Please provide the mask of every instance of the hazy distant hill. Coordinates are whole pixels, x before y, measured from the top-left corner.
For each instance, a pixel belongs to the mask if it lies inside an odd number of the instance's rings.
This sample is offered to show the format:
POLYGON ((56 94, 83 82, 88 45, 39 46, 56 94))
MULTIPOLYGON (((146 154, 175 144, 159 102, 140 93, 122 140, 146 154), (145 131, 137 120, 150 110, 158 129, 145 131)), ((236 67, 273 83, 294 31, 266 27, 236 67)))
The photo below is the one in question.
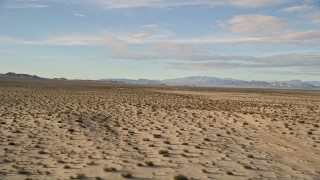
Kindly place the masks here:
POLYGON ((211 87, 228 87, 251 88, 278 88, 299 89, 315 89, 320 88, 320 81, 314 81, 306 82, 298 80, 284 81, 274 81, 270 82, 266 81, 249 81, 239 80, 227 78, 220 78, 204 76, 192 76, 188 77, 173 79, 158 80, 140 79, 136 80, 130 79, 106 79, 109 80, 113 80, 133 84, 164 84, 169 85, 188 86, 211 87))
MULTIPOLYGON (((191 76, 193 77, 188 77, 175 79, 171 79, 163 80, 162 82, 169 85, 193 85, 197 86, 214 87, 239 87, 260 88, 301 88, 305 89, 315 88, 319 88, 318 86, 313 84, 310 82, 306 82, 298 80, 284 81, 275 81, 271 82, 265 81, 248 81, 232 79, 227 79, 219 78, 204 76, 191 76)), ((312 83, 317 83, 316 81, 312 83)))
POLYGON ((100 81, 113 81, 126 83, 131 84, 150 84, 157 85, 162 84, 162 82, 158 80, 141 79, 133 80, 135 79, 133 79, 103 79, 100 81))
POLYGON ((23 74, 18 74, 13 72, 9 72, 5 74, 0 74, 0 77, 5 77, 18 78, 22 78, 37 79, 46 79, 35 75, 23 74))
MULTIPOLYGON (((98 80, 95 82, 116 83, 141 84, 156 85, 165 85, 186 86, 209 87, 227 87, 250 88, 274 88, 297 89, 320 89, 320 81, 303 81, 299 80, 281 81, 249 81, 239 80, 228 78, 220 78, 205 76, 193 76, 181 78, 160 80, 140 79, 135 80, 133 79, 104 79, 98 80)), ((35 79, 47 79, 34 75, 24 74, 20 74, 11 72, 4 74, 0 74, 0 77, 35 79)), ((62 78, 54 78, 54 80, 66 80, 68 79, 62 78)))
MULTIPOLYGON (((5 74, 0 74, 0 77, 11 78, 23 78, 30 79, 39 80, 48 79, 49 81, 49 78, 46 78, 40 77, 36 75, 34 75, 24 74, 20 73, 9 72, 5 74)), ((51 80, 68 80, 65 78, 54 78, 51 80)))

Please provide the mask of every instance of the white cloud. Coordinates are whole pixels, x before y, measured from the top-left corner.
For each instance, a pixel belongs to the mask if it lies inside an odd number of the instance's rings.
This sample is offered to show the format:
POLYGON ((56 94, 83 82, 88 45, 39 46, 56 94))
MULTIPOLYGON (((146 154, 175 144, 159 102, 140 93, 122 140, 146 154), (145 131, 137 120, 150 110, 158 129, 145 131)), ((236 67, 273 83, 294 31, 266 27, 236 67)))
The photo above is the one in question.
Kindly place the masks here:
POLYGON ((139 39, 144 38, 149 36, 143 33, 138 33, 136 34, 132 34, 131 37, 139 39))
MULTIPOLYGON (((243 56, 233 56, 231 60, 229 56, 211 56, 214 58, 206 62, 196 63, 171 63, 169 64, 171 68, 186 70, 204 70, 217 69, 240 68, 248 68, 252 69, 269 68, 294 68, 298 70, 298 72, 303 72, 307 74, 309 69, 311 74, 315 74, 320 68, 320 62, 319 60, 320 56, 320 52, 309 52, 311 53, 291 54, 283 54, 270 56, 260 57, 255 57, 251 56, 247 57, 243 56), (216 57, 221 57, 217 60, 216 57), (224 60, 228 58, 228 61, 224 60)), ((319 75, 319 70, 317 74, 319 75)))
POLYGON ((265 15, 255 14, 257 15, 239 15, 234 17, 230 20, 228 22, 229 26, 230 24, 230 29, 232 32, 242 34, 251 37, 261 37, 268 36, 271 34, 276 34, 281 30, 283 29, 285 25, 289 24, 289 21, 277 17, 265 15))
POLYGON ((152 45, 150 49, 154 51, 158 50, 159 49, 169 52, 178 53, 184 53, 189 54, 191 51, 191 53, 198 52, 199 50, 199 48, 195 45, 184 43, 166 43, 162 42, 164 43, 156 43, 153 45, 152 45))
POLYGON ((160 27, 156 24, 147 24, 145 25, 141 26, 144 28, 155 28, 160 27))
POLYGON ((81 13, 74 13, 73 15, 77 17, 87 17, 87 16, 81 13))
POLYGON ((166 59, 189 60, 193 60, 198 53, 200 53, 200 50, 198 46, 193 44, 179 43, 159 42, 161 43, 149 43, 140 47, 139 51, 134 50, 129 52, 125 54, 114 54, 114 58, 124 59, 141 60, 157 60, 166 59))
POLYGON ((292 0, 93 0, 89 1, 85 0, 70 0, 69 3, 79 3, 93 5, 110 9, 115 8, 129 8, 148 7, 162 9, 168 9, 168 7, 172 7, 192 5, 216 6, 234 6, 242 8, 253 8, 267 6, 276 5, 286 3, 292 0))
POLYGON ((250 8, 254 8, 266 6, 276 5, 286 3, 292 1, 290 0, 235 0, 231 1, 231 5, 232 4, 239 7, 250 8))
POLYGON ((44 4, 32 3, 30 4, 25 4, 7 5, 3 6, 3 8, 8 9, 36 9, 47 8, 51 6, 44 4))
POLYGON ((262 41, 262 39, 260 38, 243 37, 231 38, 213 38, 209 37, 207 38, 196 38, 180 39, 174 40, 174 42, 185 43, 194 43, 198 44, 211 43, 215 43, 232 44, 248 44, 248 42, 253 42, 257 43, 262 41))
POLYGON ((219 62, 221 63, 191 63, 193 64, 187 63, 169 63, 169 68, 177 69, 182 70, 215 70, 228 69, 236 66, 236 64, 227 63, 223 63, 219 62))
MULTIPOLYGON (((3 1, 4 3, 2 7, 2 8, 15 10, 22 9, 36 9, 47 8, 51 6, 46 3, 48 2, 42 3, 41 3, 37 0, 10 0, 6 1, 3 1)), ((0 0, 0 4, 2 3, 0 0)))
POLYGON ((6 37, 1 37, 0 35, 0 42, 10 44, 35 45, 48 45, 69 46, 98 46, 96 45, 102 46, 106 46, 109 50, 117 52, 121 52, 128 51, 127 42, 118 38, 114 35, 110 34, 101 35, 97 36, 90 36, 79 34, 76 35, 49 37, 45 39, 37 40, 24 40, 6 37))
MULTIPOLYGON (((135 41, 135 39, 128 36, 111 34, 91 36, 78 34, 66 36, 51 37, 41 40, 22 40, 5 37, 0 37, 0 42, 4 44, 15 43, 15 44, 34 45, 48 45, 71 46, 99 46, 106 47, 106 49, 109 53, 110 58, 115 59, 119 59, 144 61, 165 60, 173 62, 168 65, 172 68, 180 69, 199 70, 222 69, 237 68, 246 68, 250 69, 269 68, 297 68, 301 72, 309 70, 314 72, 320 69, 320 52, 283 54, 261 57, 237 55, 219 55, 203 49, 201 44, 193 43, 201 41, 202 40, 187 40, 183 43, 171 42, 170 41, 141 43, 135 41)), ((316 30, 315 32, 302 33, 300 32, 292 37, 290 32, 284 39, 297 39, 298 35, 301 40, 302 39, 314 37, 316 35, 309 36, 311 33, 316 33, 320 39, 319 34, 316 30)), ((280 39, 279 41, 284 41, 280 39)))
POLYGON ((190 5, 211 5, 213 6, 218 5, 225 4, 225 2, 217 0, 196 0, 198 1, 190 0, 183 0, 185 1, 177 0, 128 0, 116 0, 118 1, 110 0, 94 0, 94 3, 101 5, 107 8, 128 8, 145 7, 149 7, 160 8, 177 6, 190 5))
POLYGON ((313 4, 311 5, 306 4, 298 6, 293 6, 282 9, 283 12, 292 13, 299 13, 301 17, 307 19, 310 24, 319 25, 320 25, 320 19, 319 4, 316 4, 320 2, 319 0, 318 2, 315 0, 310 0, 304 2, 306 3, 313 4))
POLYGON ((313 13, 308 13, 303 15, 304 17, 308 19, 310 23, 316 25, 320 25, 320 12, 311 12, 313 13))
POLYGON ((263 15, 258 14, 256 15, 241 15, 233 17, 232 19, 224 23, 224 28, 228 28, 231 32, 247 37, 255 38, 257 39, 245 40, 229 41, 229 43, 240 44, 267 44, 284 44, 288 43, 299 44, 320 45, 320 30, 298 30, 290 28, 291 22, 287 20, 273 16, 263 15))
POLYGON ((307 5, 301 5, 299 6, 293 6, 282 9, 283 12, 291 13, 296 12, 305 12, 310 10, 314 8, 313 6, 307 5))

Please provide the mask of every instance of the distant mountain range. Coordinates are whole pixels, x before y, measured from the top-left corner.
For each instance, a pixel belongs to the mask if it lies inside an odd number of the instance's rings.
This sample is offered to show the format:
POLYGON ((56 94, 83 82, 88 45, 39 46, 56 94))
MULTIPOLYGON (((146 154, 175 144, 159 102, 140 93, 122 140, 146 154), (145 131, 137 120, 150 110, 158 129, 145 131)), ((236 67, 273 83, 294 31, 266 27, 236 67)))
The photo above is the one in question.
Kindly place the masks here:
MULTIPOLYGON (((105 79, 97 80, 97 82, 116 83, 138 84, 149 85, 161 85, 180 86, 184 86, 207 87, 224 87, 247 88, 268 88, 291 89, 320 89, 320 81, 303 81, 299 80, 281 81, 249 81, 239 80, 227 78, 220 78, 204 76, 192 76, 188 77, 173 79, 158 80, 142 79, 136 79, 138 80, 130 79, 105 79)), ((35 75, 23 74, 19 74, 11 72, 4 74, 0 74, 0 78, 3 77, 19 78, 34 79, 47 79, 35 75)), ((62 78, 55 78, 55 80, 66 80, 68 79, 62 78)))
POLYGON ((140 79, 136 80, 128 79, 103 79, 102 81, 109 80, 132 84, 141 84, 164 85, 185 86, 208 87, 226 87, 249 88, 274 88, 297 89, 320 89, 320 81, 302 81, 298 80, 284 81, 249 81, 239 80, 227 78, 220 78, 204 76, 192 76, 188 77, 173 79, 158 80, 140 79))
POLYGON ((46 78, 42 78, 40 77, 35 75, 23 74, 18 74, 13 72, 9 72, 5 74, 0 74, 0 77, 6 77, 21 78, 36 79, 44 79, 46 78))
MULTIPOLYGON (((42 79, 49 79, 47 78, 40 77, 36 75, 22 74, 20 74, 12 72, 9 72, 5 74, 0 74, 0 79, 1 77, 14 78, 19 78, 32 79, 36 79, 34 80, 39 79, 39 80, 42 79)), ((65 78, 53 78, 56 80, 68 80, 65 78)))

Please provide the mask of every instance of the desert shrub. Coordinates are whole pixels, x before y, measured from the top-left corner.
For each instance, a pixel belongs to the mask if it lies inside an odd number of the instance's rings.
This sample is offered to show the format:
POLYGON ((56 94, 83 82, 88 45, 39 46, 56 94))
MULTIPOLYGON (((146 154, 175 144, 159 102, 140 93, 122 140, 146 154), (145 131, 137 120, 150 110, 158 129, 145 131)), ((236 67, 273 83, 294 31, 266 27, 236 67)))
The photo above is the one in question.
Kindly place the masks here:
POLYGON ((15 145, 17 144, 13 142, 9 142, 8 145, 15 145))
POLYGON ((106 172, 113 172, 117 171, 117 169, 113 167, 105 167, 102 169, 106 172))
POLYGON ((253 158, 255 157, 251 154, 247 155, 248 158, 253 158))
POLYGON ((164 144, 170 144, 170 142, 168 141, 164 141, 164 144))
POLYGON ((41 150, 37 152, 39 153, 37 154, 47 154, 45 151, 41 150))
POLYGON ((161 135, 159 134, 154 134, 153 137, 156 138, 161 138, 161 135))
POLYGON ((56 161, 59 163, 64 163, 66 162, 60 159, 56 161))
POLYGON ((166 150, 159 150, 159 152, 158 153, 162 155, 168 154, 170 153, 166 150))
POLYGON ((76 174, 76 179, 82 179, 86 178, 86 175, 82 173, 78 173, 80 174, 76 174))
POLYGON ((123 172, 125 173, 121 173, 121 176, 124 178, 132 178, 132 174, 128 172, 123 172))
POLYGON ((91 165, 92 166, 96 164, 94 161, 90 161, 92 162, 88 162, 87 165, 91 165))
POLYGON ((187 180, 189 179, 185 176, 180 174, 175 176, 174 175, 174 180, 187 180))
POLYGON ((66 165, 62 168, 67 169, 69 169, 72 168, 68 165, 66 165))
POLYGON ((154 166, 154 163, 150 161, 146 161, 145 164, 148 166, 154 166))
POLYGON ((144 165, 141 163, 137 163, 138 168, 139 167, 142 167, 144 165))
POLYGON ((21 170, 18 170, 18 174, 29 175, 32 173, 28 171, 23 169, 19 169, 21 170))
POLYGON ((185 154, 183 153, 179 154, 183 157, 189 157, 185 154))

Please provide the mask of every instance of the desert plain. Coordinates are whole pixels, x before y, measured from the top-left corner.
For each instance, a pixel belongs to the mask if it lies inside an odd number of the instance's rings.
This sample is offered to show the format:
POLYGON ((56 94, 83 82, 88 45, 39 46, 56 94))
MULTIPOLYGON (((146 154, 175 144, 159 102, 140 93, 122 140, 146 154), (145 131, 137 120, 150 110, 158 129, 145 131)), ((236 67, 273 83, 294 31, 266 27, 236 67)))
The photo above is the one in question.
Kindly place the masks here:
POLYGON ((320 91, 304 90, 237 89, 227 88, 207 88, 130 85, 83 81, 9 79, 0 79, 0 179, 44 179, 140 179, 144 180, 153 179, 173 180, 194 179, 198 180, 207 179, 320 179, 320 91))

